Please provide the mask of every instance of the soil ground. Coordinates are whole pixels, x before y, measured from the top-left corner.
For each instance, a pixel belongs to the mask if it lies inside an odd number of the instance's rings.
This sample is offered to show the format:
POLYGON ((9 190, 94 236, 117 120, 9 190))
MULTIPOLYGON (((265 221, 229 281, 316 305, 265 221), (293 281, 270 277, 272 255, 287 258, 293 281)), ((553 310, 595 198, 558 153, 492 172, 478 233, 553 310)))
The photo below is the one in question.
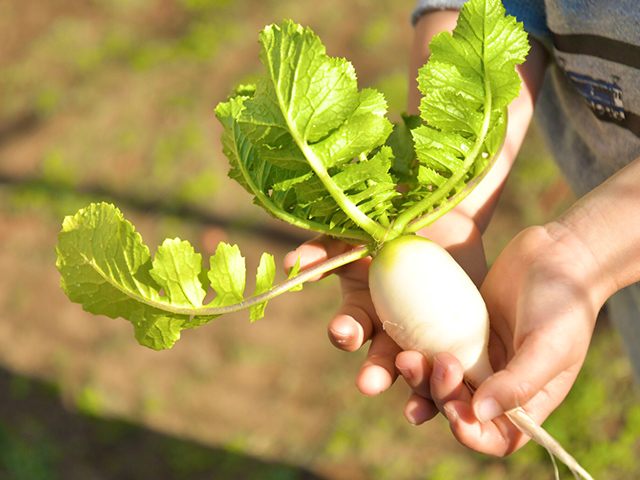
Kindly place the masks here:
MULTIPOLYGON (((351 59, 362 85, 383 89, 394 113, 404 109, 412 1, 370 3, 362 1, 301 2, 200 0, 27 0, 0 3, 0 272, 0 478, 15 480, 271 479, 382 480, 468 478, 551 478, 551 469, 544 452, 531 445, 509 460, 483 458, 458 445, 441 418, 419 428, 411 428, 400 414, 408 391, 401 383, 379 398, 362 398, 353 382, 365 354, 337 352, 326 339, 326 323, 341 301, 337 281, 332 278, 271 302, 266 318, 252 325, 244 313, 221 318, 198 331, 188 331, 170 351, 156 352, 138 346, 128 322, 89 315, 68 300, 60 288, 54 249, 62 218, 91 201, 114 201, 137 227, 152 250, 166 237, 186 238, 207 258, 220 240, 239 244, 251 270, 264 250, 279 258, 310 236, 276 222, 250 204, 244 191, 228 179, 213 110, 237 82, 253 80, 259 70, 257 33, 265 24, 289 18, 312 27, 324 41, 330 55, 351 59)), ((534 139, 524 153, 524 166, 513 175, 486 241, 490 257, 523 226, 550 218, 571 202, 571 195, 534 139)), ((631 413, 636 403, 629 369, 615 336, 605 328, 592 362, 605 357, 610 364, 606 386, 587 374, 577 389, 598 390, 586 410, 613 401, 601 390, 615 390, 615 406, 597 428, 605 428, 608 448, 622 460, 601 466, 611 480, 640 470, 632 460, 640 448, 631 413)), ((572 445, 604 449, 598 439, 582 440, 584 430, 568 428, 558 413, 557 427, 572 445)))

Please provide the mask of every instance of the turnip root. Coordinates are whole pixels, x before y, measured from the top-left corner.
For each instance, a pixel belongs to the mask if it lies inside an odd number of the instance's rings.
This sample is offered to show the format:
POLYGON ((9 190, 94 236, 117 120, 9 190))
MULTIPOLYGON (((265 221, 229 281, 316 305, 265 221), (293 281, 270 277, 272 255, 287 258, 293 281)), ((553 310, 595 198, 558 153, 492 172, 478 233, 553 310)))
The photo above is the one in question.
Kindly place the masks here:
MULTIPOLYGON (((373 260, 370 267, 369 284, 373 304, 386 332, 402 349, 422 352, 431 364, 434 354, 445 352, 453 354, 461 363, 465 372, 465 380, 473 387, 477 387, 493 373, 488 354, 489 318, 486 306, 476 286, 446 250, 430 240, 414 235, 405 235, 384 245, 373 260)), ((549 434, 534 422, 521 407, 506 412, 507 417, 523 432, 567 465, 575 476, 593 480, 583 467, 549 434)))

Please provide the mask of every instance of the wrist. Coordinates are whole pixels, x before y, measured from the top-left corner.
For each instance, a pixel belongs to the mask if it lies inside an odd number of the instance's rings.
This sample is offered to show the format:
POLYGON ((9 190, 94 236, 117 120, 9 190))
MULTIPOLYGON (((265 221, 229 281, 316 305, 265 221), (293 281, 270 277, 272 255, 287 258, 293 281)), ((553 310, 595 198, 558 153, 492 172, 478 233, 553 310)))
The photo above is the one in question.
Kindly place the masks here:
POLYGON ((550 234, 571 244, 589 260, 592 266, 590 274, 597 278, 599 293, 605 300, 617 291, 633 283, 640 281, 640 198, 637 187, 640 182, 640 159, 639 157, 580 199, 558 219, 547 226, 550 234))
POLYGON ((579 222, 570 221, 562 217, 546 224, 543 227, 551 242, 550 246, 544 247, 551 249, 552 254, 568 267, 573 282, 582 289, 589 298, 594 308, 599 310, 608 298, 619 289, 611 268, 603 258, 596 245, 591 242, 580 227, 579 222))

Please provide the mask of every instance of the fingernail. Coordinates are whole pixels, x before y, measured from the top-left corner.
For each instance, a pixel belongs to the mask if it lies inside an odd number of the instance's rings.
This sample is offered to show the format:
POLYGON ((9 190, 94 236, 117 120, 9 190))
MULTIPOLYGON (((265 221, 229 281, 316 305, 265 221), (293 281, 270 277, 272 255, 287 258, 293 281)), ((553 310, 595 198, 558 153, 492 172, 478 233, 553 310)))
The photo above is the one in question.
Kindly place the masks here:
POLYGON ((475 406, 475 414, 477 418, 481 423, 485 423, 490 421, 504 413, 502 409, 494 398, 490 397, 482 400, 475 406))
POLYGON ((443 364, 438 361, 436 357, 434 357, 433 368, 432 374, 437 380, 442 381, 444 378, 446 369, 445 368, 443 364))
POLYGON ((402 376, 407 380, 409 380, 413 378, 413 374, 411 370, 412 369, 400 367, 396 365, 396 367, 402 376))
POLYGON ((458 417, 456 411, 450 408, 445 405, 443 408, 448 421, 451 423, 457 421, 458 417))
POLYGON ((340 344, 344 344, 348 343, 351 337, 350 333, 346 332, 343 332, 332 329, 330 329, 330 332, 332 336, 336 343, 340 344))

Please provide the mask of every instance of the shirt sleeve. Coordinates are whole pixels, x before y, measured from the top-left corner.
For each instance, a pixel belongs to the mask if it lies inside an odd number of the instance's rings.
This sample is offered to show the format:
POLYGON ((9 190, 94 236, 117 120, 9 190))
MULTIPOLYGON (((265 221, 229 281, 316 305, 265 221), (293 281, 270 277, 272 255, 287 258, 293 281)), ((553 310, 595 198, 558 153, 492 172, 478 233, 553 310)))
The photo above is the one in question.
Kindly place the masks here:
MULTIPOLYGON (((547 45, 550 38, 550 32, 547 25, 546 17, 545 0, 501 0, 504 6, 507 14, 514 16, 518 21, 522 22, 526 31, 547 45)), ((411 16, 411 22, 414 26, 421 16, 430 11, 436 10, 451 9, 460 10, 467 0, 418 0, 411 16)))
POLYGON ((464 4, 466 0, 418 0, 418 1, 411 15, 411 22, 414 26, 421 16, 430 11, 435 10, 442 10, 447 9, 460 10, 464 4))
POLYGON ((551 34, 547 24, 546 10, 545 5, 545 0, 502 0, 504 6, 507 14, 514 16, 518 21, 523 23, 524 29, 531 35, 535 37, 544 44, 548 46, 551 34))

